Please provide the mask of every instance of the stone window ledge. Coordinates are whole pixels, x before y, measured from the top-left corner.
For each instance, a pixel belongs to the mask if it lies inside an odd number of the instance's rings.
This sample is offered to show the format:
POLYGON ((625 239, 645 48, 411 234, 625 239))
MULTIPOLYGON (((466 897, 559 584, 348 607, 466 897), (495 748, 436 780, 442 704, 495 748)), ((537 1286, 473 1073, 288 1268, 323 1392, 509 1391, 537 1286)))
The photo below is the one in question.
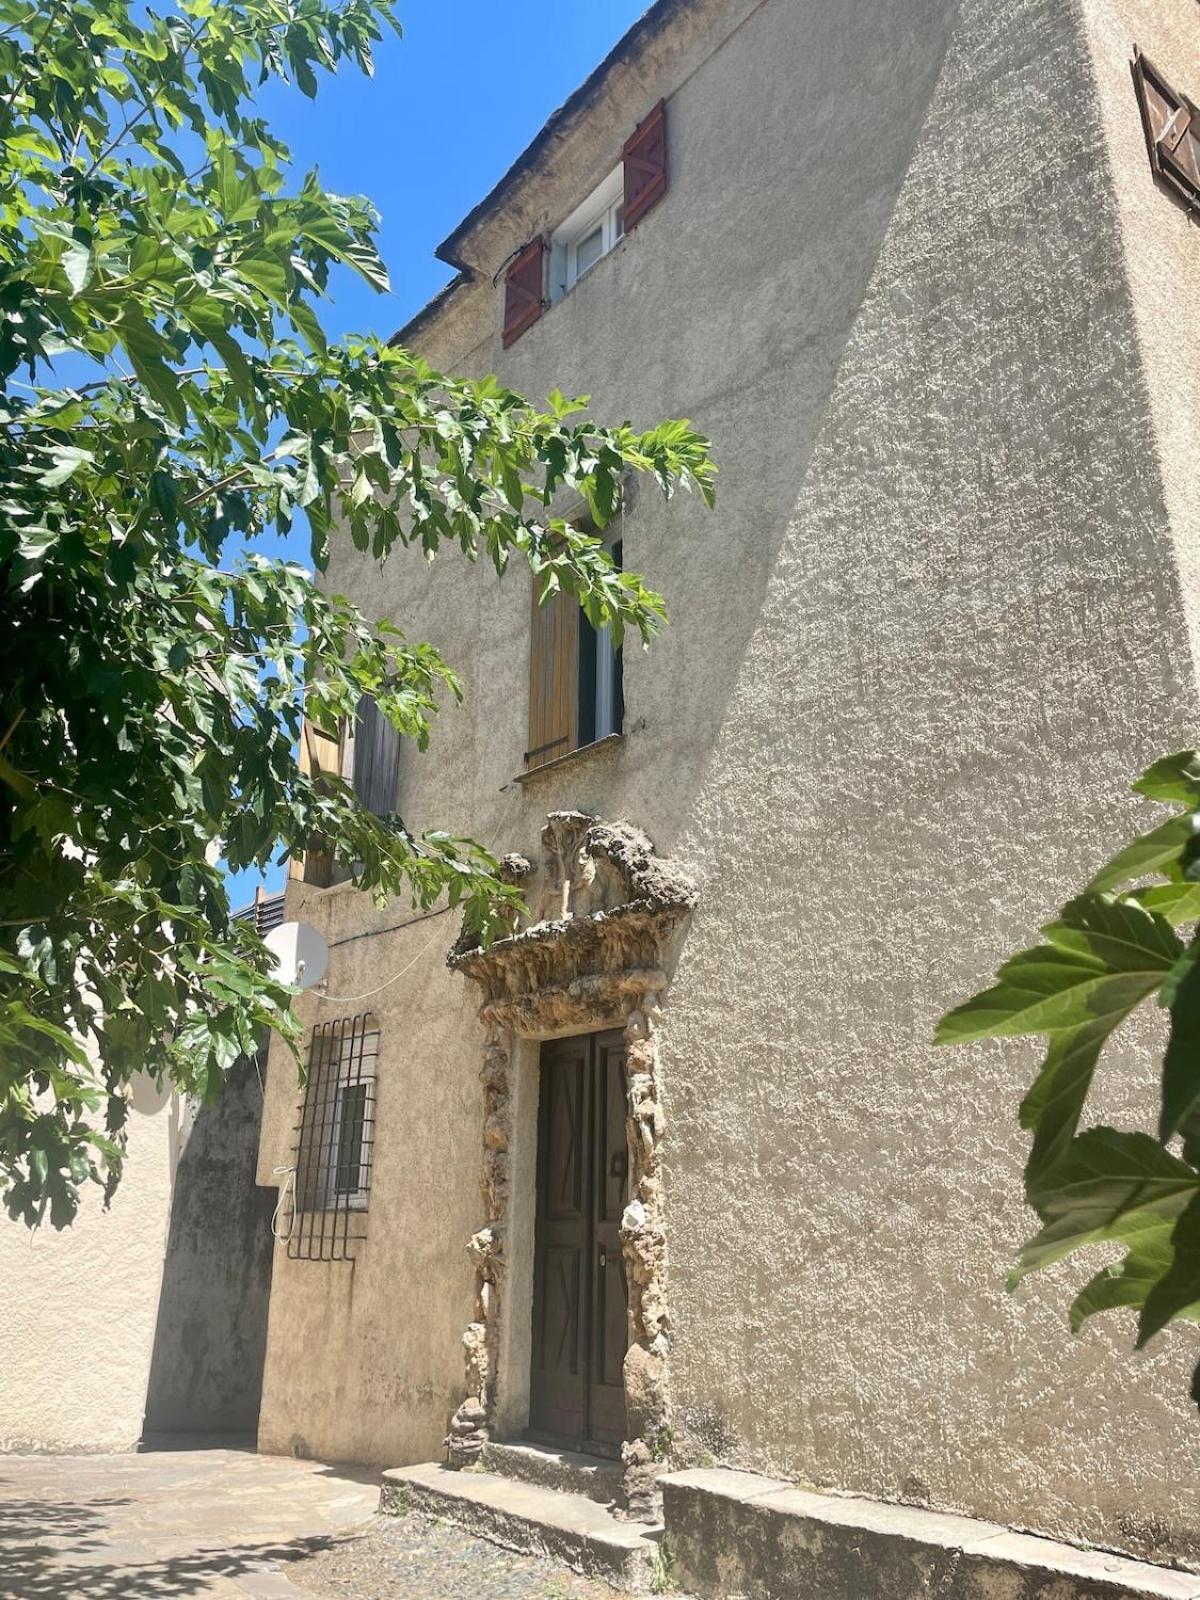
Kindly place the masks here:
POLYGON ((561 756, 540 764, 516 775, 515 782, 524 784, 584 759, 591 758, 605 751, 618 749, 625 744, 625 736, 620 733, 613 733, 600 739, 581 746, 561 756))

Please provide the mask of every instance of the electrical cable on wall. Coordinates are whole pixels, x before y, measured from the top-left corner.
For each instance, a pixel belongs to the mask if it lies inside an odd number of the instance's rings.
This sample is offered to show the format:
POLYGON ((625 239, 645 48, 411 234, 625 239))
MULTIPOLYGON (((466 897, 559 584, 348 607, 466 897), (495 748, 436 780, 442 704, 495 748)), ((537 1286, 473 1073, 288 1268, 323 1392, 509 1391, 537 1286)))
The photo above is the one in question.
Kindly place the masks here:
POLYGON ((320 1000, 340 1004, 351 1004, 373 997, 400 979, 420 960, 441 936, 436 931, 413 958, 393 976, 375 988, 354 996, 336 996, 314 991, 315 997, 320 1000))
POLYGON ((272 1168, 272 1177, 281 1177, 285 1180, 279 1188, 277 1202, 271 1221, 271 1233, 275 1239, 285 1243, 290 1241, 294 1227, 296 1207, 295 1200, 297 1169, 294 1164, 272 1168), (280 1233, 279 1228, 280 1215, 290 1189, 292 1196, 292 1203, 286 1233, 280 1233))
MULTIPOLYGON (((311 991, 316 999, 341 1005, 354 1004, 374 997, 395 983, 415 966, 439 938, 439 934, 435 932, 422 948, 396 973, 374 988, 356 995, 348 996, 330 995, 321 991, 319 987, 311 991)), ((508 802, 493 832, 493 836, 488 848, 492 851, 502 835, 520 787, 511 784, 508 802)), ((624 528, 625 496, 621 493, 617 510, 617 526, 619 535, 623 540, 624 528)), ((453 908, 447 906, 423 915, 436 917, 446 913, 453 908)), ((380 930, 380 932, 400 931, 397 929, 380 930)))
MULTIPOLYGON (((395 974, 376 987, 360 994, 351 996, 327 995, 318 988, 310 991, 316 999, 338 1004, 353 1004, 373 997, 394 984, 417 964, 440 937, 440 933, 436 931, 411 959, 395 974)), ((507 804, 493 832, 492 840, 488 848, 492 850, 502 834, 512 810, 516 794, 515 790, 510 796, 507 804)), ((446 906, 431 915, 438 916, 448 912, 453 908, 446 906)))

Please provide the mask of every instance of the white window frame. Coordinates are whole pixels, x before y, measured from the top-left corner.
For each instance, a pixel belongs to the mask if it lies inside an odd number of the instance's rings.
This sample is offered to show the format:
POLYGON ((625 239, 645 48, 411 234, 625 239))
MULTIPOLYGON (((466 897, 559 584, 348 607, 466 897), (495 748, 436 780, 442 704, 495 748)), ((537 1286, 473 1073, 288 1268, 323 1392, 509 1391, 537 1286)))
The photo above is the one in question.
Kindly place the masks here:
POLYGON ((622 163, 575 209, 553 233, 551 239, 550 281, 552 302, 561 299, 623 240, 624 174, 622 163), (578 268, 578 246, 595 231, 598 225, 602 232, 600 255, 580 272, 578 268))
POLYGON ((339 1062, 332 1119, 332 1133, 323 1184, 325 1210, 333 1210, 341 1203, 352 1209, 361 1210, 367 1208, 369 1193, 369 1158, 366 1154, 373 1142, 370 1137, 373 1118, 373 1078, 365 1075, 354 1077, 343 1067, 349 1065, 339 1062), (337 1189, 339 1152, 346 1092, 352 1089, 361 1089, 363 1094, 363 1116, 357 1164, 360 1181, 355 1189, 337 1189))

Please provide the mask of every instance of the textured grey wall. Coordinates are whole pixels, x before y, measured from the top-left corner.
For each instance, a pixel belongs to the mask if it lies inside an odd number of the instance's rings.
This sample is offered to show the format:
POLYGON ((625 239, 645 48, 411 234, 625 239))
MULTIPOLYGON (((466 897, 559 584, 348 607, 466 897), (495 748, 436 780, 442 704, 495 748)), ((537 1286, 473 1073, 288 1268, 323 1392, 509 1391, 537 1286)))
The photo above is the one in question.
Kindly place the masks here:
MULTIPOLYGON (((1075 1265, 1006 1297, 1002 1275, 1029 1223, 1016 1206, 1024 1141, 1015 1131, 1015 1104, 1032 1071, 1033 1050, 1014 1046, 934 1054, 927 1043, 940 1008, 969 992, 1104 855, 1129 819, 1123 791, 1146 759, 1195 735, 1191 666, 1104 138, 1080 13, 1061 0, 964 5, 864 302, 856 318, 728 711, 680 845, 700 859, 707 897, 671 998, 672 1243, 682 1411, 712 1452, 831 1484, 921 1499, 1116 1543, 1196 1554, 1194 1416, 1183 1400, 1191 1340, 1179 1335, 1135 1359, 1128 1319, 1111 1319, 1072 1342, 1063 1323, 1075 1265)), ((1145 1071, 1133 1056, 1101 1109, 1126 1120, 1144 1108, 1145 1071)))
MULTIPOLYGON (((1144 341, 1197 295, 1196 245, 1169 204, 1151 205, 1120 16, 1073 0, 697 1, 641 61, 623 66, 498 218, 481 220, 466 246, 481 275, 422 336, 431 357, 459 370, 494 370, 526 392, 582 389, 605 418, 689 415, 714 436, 723 470, 717 514, 639 491, 624 521, 625 559, 667 593, 674 625, 649 654, 626 651, 626 746, 512 791, 525 742, 528 588, 456 562, 336 563, 330 582, 434 640, 465 674, 467 705, 446 715, 427 756, 405 755, 399 803, 411 826, 444 825, 529 853, 546 810, 569 805, 629 818, 699 874, 703 894, 668 1003, 665 1038, 675 1383, 683 1449, 828 1485, 950 1506, 1152 1554, 1197 1553, 1193 1416, 1184 1398, 1191 1348, 1181 1333, 1135 1359, 1121 1318, 1066 1335, 1066 1271, 1006 1297, 1002 1276, 1024 1231, 1015 1107, 1035 1057, 1021 1048, 933 1053, 928 1042, 938 1011, 974 988, 1130 826, 1126 786, 1144 761, 1189 737, 1196 701, 1176 553, 1195 436, 1172 439, 1170 500, 1157 469, 1165 409, 1144 341), (506 353, 491 273, 537 228, 555 224, 614 162, 635 120, 661 95, 670 96, 671 192, 639 229, 506 353), (1155 274, 1125 245, 1118 190, 1170 244, 1174 271, 1155 274)), ((380 996, 383 1079, 372 1232, 353 1271, 277 1261, 262 1439, 371 1460, 433 1455, 461 1380, 457 1338, 471 1311, 465 1238, 478 1221, 478 1030, 469 995, 439 968, 452 929, 434 921, 375 940, 354 936, 392 923, 349 891, 292 888, 288 905, 336 938, 329 989, 354 996, 417 963, 380 996)), ((1159 34, 1167 68, 1200 89, 1193 0, 1127 0, 1147 49, 1159 34)), ((286 1159, 293 1100, 278 1075, 259 1170, 286 1159)), ((1147 1074, 1134 1057, 1100 1109, 1128 1118, 1147 1108, 1147 1074)), ((339 1009, 308 995, 308 1020, 339 1009)))

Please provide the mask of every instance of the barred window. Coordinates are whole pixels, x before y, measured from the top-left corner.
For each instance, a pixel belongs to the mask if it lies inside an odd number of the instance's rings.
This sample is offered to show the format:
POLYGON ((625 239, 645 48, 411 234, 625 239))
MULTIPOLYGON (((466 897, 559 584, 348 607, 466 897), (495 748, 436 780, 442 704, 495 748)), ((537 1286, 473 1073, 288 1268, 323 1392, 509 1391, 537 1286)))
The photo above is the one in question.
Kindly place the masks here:
POLYGON ((369 1013, 316 1026, 310 1038, 306 1087, 297 1134, 295 1165, 295 1210, 288 1242, 288 1255, 296 1259, 351 1260, 355 1242, 364 1238, 372 1165, 377 1061, 380 1035, 377 1020, 369 1013))

